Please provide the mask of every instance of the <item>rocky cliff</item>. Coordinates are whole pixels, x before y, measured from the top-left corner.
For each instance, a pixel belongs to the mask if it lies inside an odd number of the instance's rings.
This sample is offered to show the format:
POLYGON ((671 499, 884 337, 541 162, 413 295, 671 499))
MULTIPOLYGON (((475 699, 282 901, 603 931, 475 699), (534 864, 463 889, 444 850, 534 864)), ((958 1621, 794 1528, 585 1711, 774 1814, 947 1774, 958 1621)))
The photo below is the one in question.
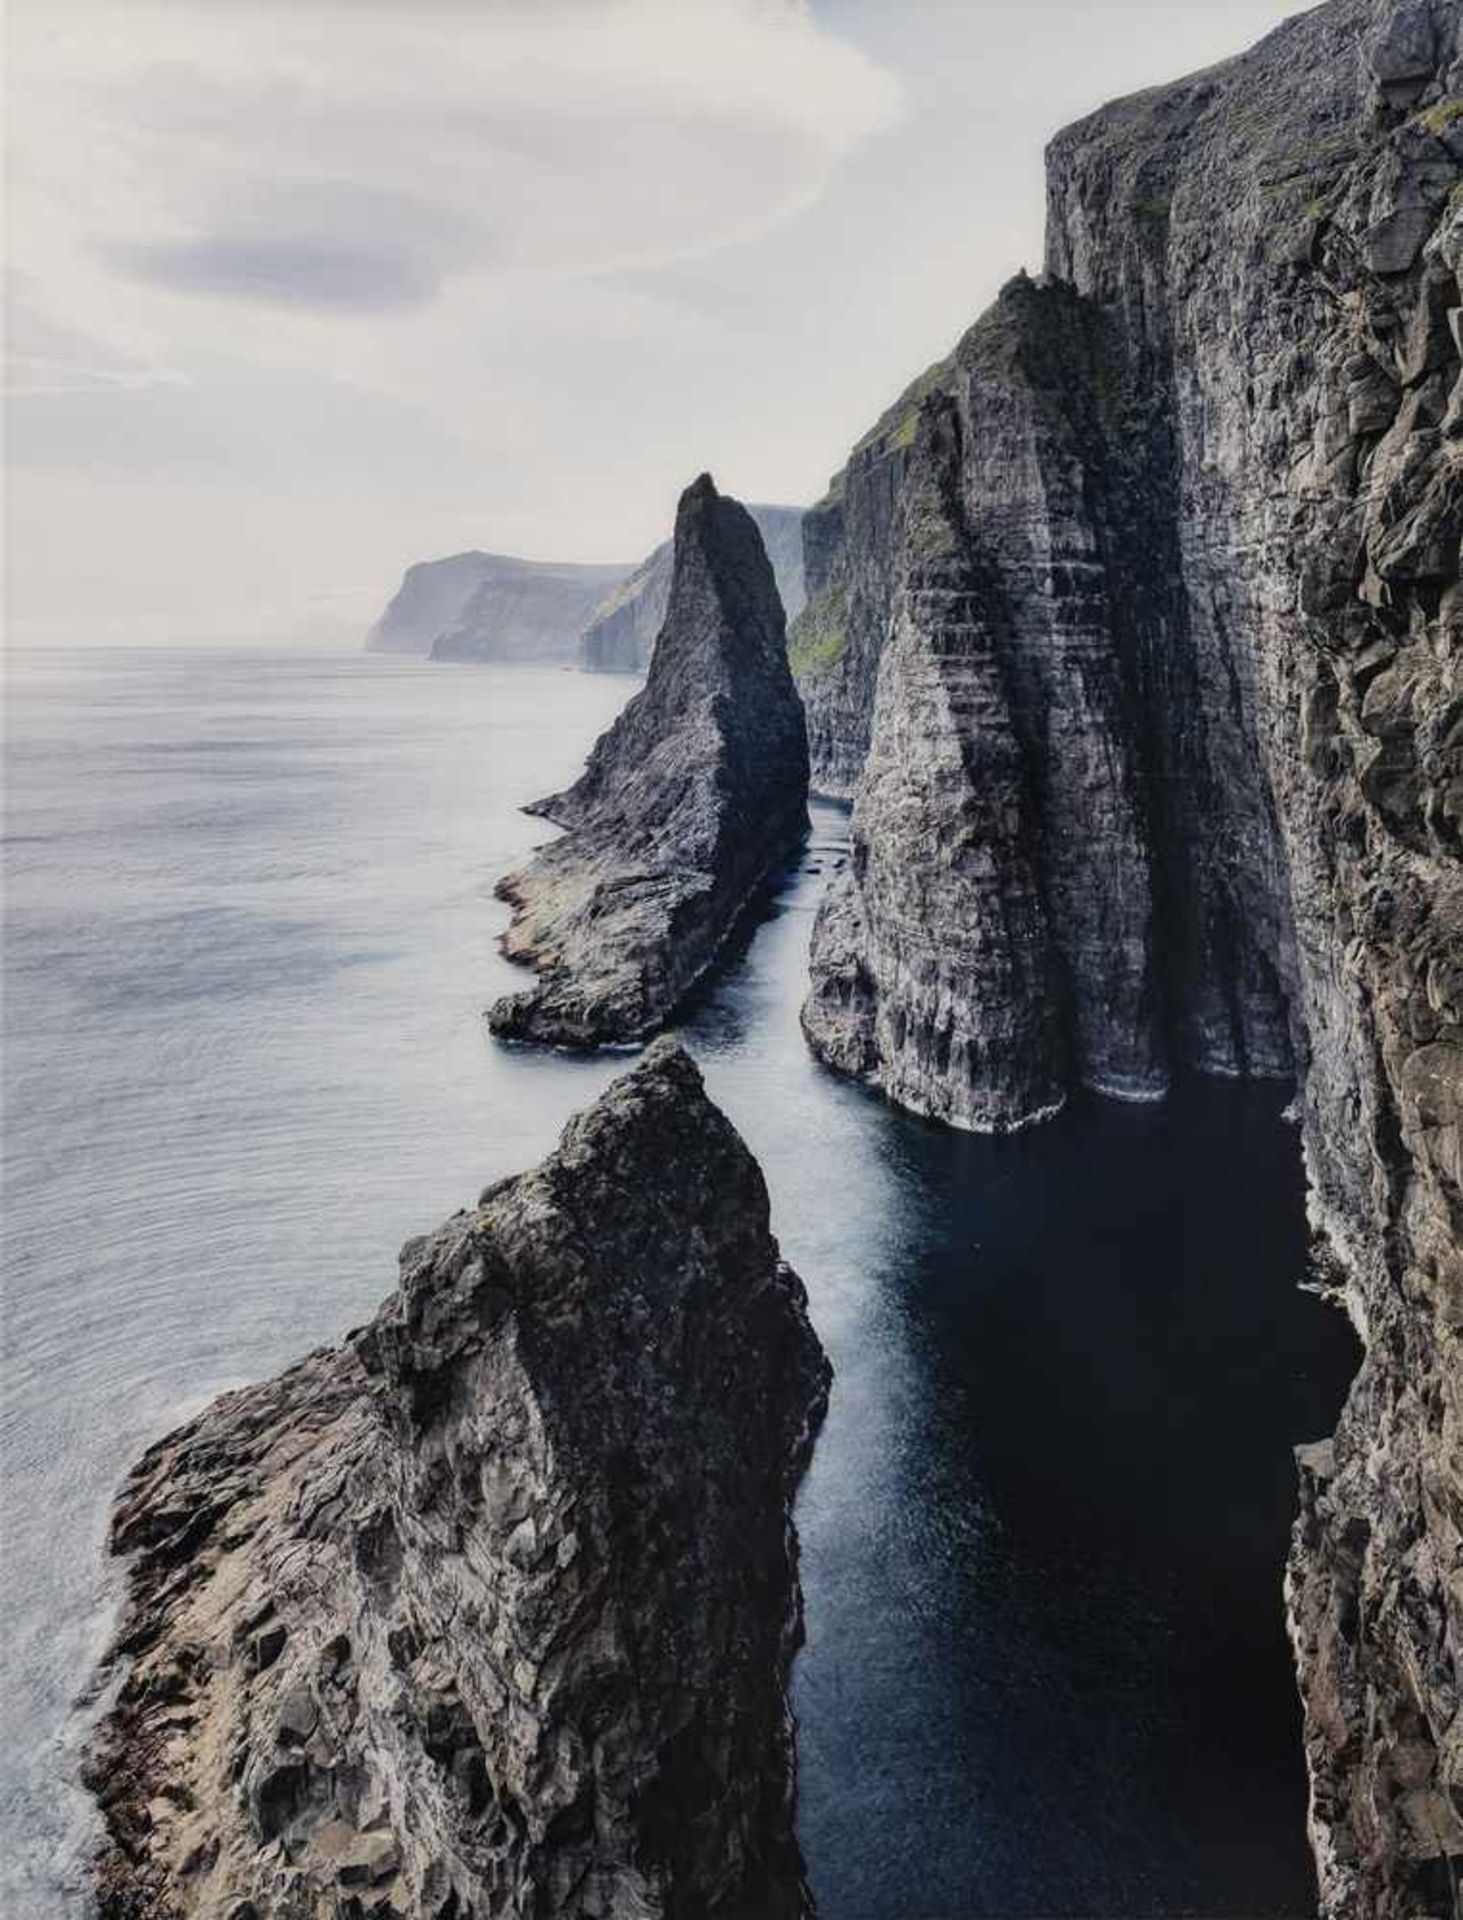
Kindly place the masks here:
POLYGON ((803 714, 787 663, 783 613, 762 541, 749 514, 703 475, 684 493, 678 510, 671 598, 645 686, 596 745, 577 785, 531 808, 568 831, 497 888, 515 909, 503 951, 538 970, 537 986, 499 1001, 489 1015, 495 1032, 511 1037, 582 1046, 640 1039, 664 1023, 707 968, 751 895, 805 832, 808 766, 803 714))
POLYGON ((232 1393, 146 1454, 121 1493, 112 1546, 132 1559, 116 1652, 126 1674, 95 1740, 88 1770, 107 1822, 97 1888, 105 1920, 292 1920, 360 1916, 796 1916, 808 1910, 791 1822, 793 1744, 784 1684, 801 1627, 790 1503, 827 1395, 828 1368, 806 1318, 801 1283, 779 1260, 761 1174, 684 1054, 664 1040, 567 1130, 552 1157, 403 1251, 400 1286, 369 1325, 264 1385, 232 1393))
POLYGON ((804 1026, 817 1051, 834 1066, 873 1079, 904 1107, 960 1125, 997 1128, 1054 1111, 1063 1097, 1059 1041, 1051 1011, 1051 928, 1038 883, 1035 802, 1014 723, 1014 690, 995 634, 1002 614, 966 530, 959 502, 962 430, 957 409, 941 395, 922 410, 900 512, 901 585, 879 675, 870 749, 853 818, 851 863, 830 884, 817 923, 815 988, 804 1011, 804 1026))
POLYGON ((455 618, 433 641, 429 657, 440 660, 524 661, 565 662, 574 659, 579 632, 606 591, 625 576, 624 566, 518 561, 498 561, 479 582, 455 618))
MULTIPOLYGON (((581 661, 587 671, 638 673, 645 671, 668 607, 673 570, 674 540, 667 540, 601 602, 581 639, 581 661)), ((802 547, 802 509, 787 507, 749 504, 746 509, 756 524, 772 567, 786 618, 790 622, 800 612, 805 600, 802 547)))
POLYGON ((398 590, 366 637, 367 650, 428 655, 436 638, 455 623, 466 603, 489 569, 503 558, 474 550, 431 561, 415 563, 407 569, 398 590))
POLYGON ((1150 1093, 1175 1066, 1301 1075, 1304 1150, 1320 1253, 1364 1340, 1367 1355, 1334 1438, 1303 1453, 1303 1508, 1287 1583, 1312 1785, 1311 1823, 1326 1913, 1351 1917, 1454 1912, 1463 1875, 1463 1367, 1463 704, 1459 543, 1462 530, 1463 64, 1458 0, 1330 0, 1229 64, 1113 106, 1062 134, 1050 148, 1047 276, 1010 287, 993 313, 876 426, 805 527, 810 600, 793 638, 820 786, 856 792, 853 858, 817 928, 808 1029, 819 1050, 919 1109, 986 1126, 1034 1118, 1075 1082, 1150 1093), (942 885, 903 874, 937 839, 942 885))
MULTIPOLYGON (((885 473, 899 472, 880 575, 888 582, 889 627, 873 658, 872 734, 852 816, 852 863, 831 887, 816 930, 805 1029, 820 1054, 871 1079, 913 1110, 987 1129, 1016 1127, 1056 1110, 1074 1079, 1132 1098, 1162 1093, 1169 1067, 1154 925, 1165 843, 1135 719, 1139 697, 1129 629, 1151 618, 1143 587, 1150 538, 1142 523, 1153 502, 1115 432, 1125 387, 1110 334, 1069 289, 1020 279, 962 342, 937 383, 915 396, 885 473)), ((1203 939, 1202 903, 1184 900, 1195 957, 1189 1040, 1204 1064, 1288 1066, 1283 1014, 1232 984, 1266 972, 1243 940, 1203 939)), ((1187 764, 1155 797, 1205 796, 1218 849, 1235 846, 1197 742, 1187 728, 1173 743, 1187 764)), ((1189 866, 1173 899, 1207 883, 1207 872, 1189 866)))
POLYGON ((789 655, 806 710, 813 786, 833 798, 851 799, 867 752, 878 661, 890 624, 898 505, 908 465, 920 400, 949 381, 950 361, 940 361, 914 382, 857 444, 824 498, 805 513, 803 524, 805 605, 788 630, 789 655))
POLYGON ((449 659, 564 662, 574 660, 581 632, 607 591, 621 583, 629 569, 624 566, 529 561, 506 555, 472 552, 409 567, 399 590, 367 638, 367 648, 449 659))

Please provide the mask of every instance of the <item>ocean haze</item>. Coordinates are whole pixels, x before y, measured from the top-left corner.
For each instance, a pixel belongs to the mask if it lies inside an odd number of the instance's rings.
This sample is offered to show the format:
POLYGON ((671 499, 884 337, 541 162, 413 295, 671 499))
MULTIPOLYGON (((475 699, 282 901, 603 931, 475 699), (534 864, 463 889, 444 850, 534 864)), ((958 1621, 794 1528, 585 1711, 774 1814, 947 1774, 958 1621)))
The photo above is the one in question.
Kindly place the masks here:
POLYGON ((1105 98, 1235 51, 1290 9, 1262 0, 1143 9, 1126 0, 1013 8, 993 4, 625 0, 589 5, 281 6, 250 0, 182 10, 144 0, 14 0, 9 10, 11 633, 22 644, 356 642, 411 560, 476 547, 541 559, 616 560, 657 544, 682 486, 706 467, 739 498, 812 501, 877 403, 951 343, 1008 274, 1041 259, 1042 143, 1061 123, 1105 98))

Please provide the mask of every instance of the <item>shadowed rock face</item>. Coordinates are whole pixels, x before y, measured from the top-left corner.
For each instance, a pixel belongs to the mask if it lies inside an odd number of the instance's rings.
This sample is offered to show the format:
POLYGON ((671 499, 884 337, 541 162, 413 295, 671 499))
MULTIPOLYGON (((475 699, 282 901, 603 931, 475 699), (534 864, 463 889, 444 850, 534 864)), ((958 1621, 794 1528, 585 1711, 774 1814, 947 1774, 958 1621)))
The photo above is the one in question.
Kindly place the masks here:
POLYGON ((871 747, 851 825, 851 864, 833 879, 820 911, 814 942, 814 988, 803 1012, 804 1031, 829 1063, 872 1080, 910 1110, 964 1125, 999 1129, 1054 1110, 1063 1098, 1059 1036, 1052 1016, 1050 928, 1037 883, 1035 802, 1013 716, 1013 695, 997 633, 1005 616, 966 537, 959 506, 960 424, 954 407, 943 396, 925 403, 902 507, 902 585, 880 669, 871 747))
POLYGON ((106 1920, 198 1916, 584 1916, 796 1916, 808 1910, 791 1822, 793 1753, 784 1682, 801 1627, 790 1504, 827 1396, 828 1368, 806 1318, 802 1285, 778 1259, 761 1174, 684 1054, 664 1040, 568 1129, 552 1157, 403 1252, 400 1285, 369 1326, 266 1384, 231 1394, 145 1455, 119 1498, 112 1546, 133 1557, 117 1651, 130 1659, 118 1697, 96 1735, 88 1770, 108 1827, 97 1887, 106 1920))
MULTIPOLYGON (((674 541, 665 541, 599 605, 580 642, 582 665, 590 672, 644 673, 667 612, 673 572, 674 541)), ((801 508, 748 504, 747 509, 761 534, 787 620, 792 622, 804 604, 801 508)))
POLYGON ((1463 529, 1463 48, 1458 0, 1332 0, 1224 66, 1112 106, 1060 135, 1049 150, 1048 279, 1014 283, 988 317, 868 435, 804 530, 810 601, 793 637, 820 786, 856 791, 853 861, 817 928, 808 1029, 820 1051, 922 1110, 981 1125, 1040 1112, 1052 1079, 1155 1092, 1172 1066, 1301 1075, 1304 1151, 1318 1242, 1368 1350, 1334 1440, 1302 1452, 1302 1508, 1287 1589, 1306 1714, 1313 1834, 1325 1911, 1349 1919, 1453 1911, 1463 1871, 1463 987, 1463 706, 1459 544, 1463 529), (909 512, 952 416, 960 427, 954 571, 932 599, 929 559, 908 539, 909 512), (968 954, 1043 946, 1058 1064, 968 954), (991 858, 943 887, 933 881, 962 831, 991 858), (901 859, 930 861, 929 883, 901 873, 901 859))
POLYGON ((746 511, 702 476, 680 500, 671 600, 644 688, 596 745, 577 785, 530 808, 568 831, 497 887, 515 910, 503 951, 539 971, 537 986, 499 1001, 489 1015, 496 1033, 581 1047, 643 1038, 666 1021, 709 965, 755 889, 793 849, 806 829, 807 751, 802 711, 787 664, 782 609, 757 529, 746 511))
MULTIPOLYGON (((870 939, 863 972, 887 1001, 903 965, 876 952, 887 925, 906 949, 1029 948, 1028 934, 1006 926, 1008 865, 988 846, 989 884, 960 898, 929 887, 919 911, 874 896, 860 877, 860 847, 878 842, 883 870, 896 875, 929 843, 919 808, 887 811, 891 764, 911 776, 932 734, 907 704, 919 698, 907 644, 891 653, 892 637, 925 628, 937 653, 940 616, 909 534, 909 503, 928 483, 929 448, 920 422, 936 409, 946 413, 946 519, 979 588, 982 670, 1000 685, 1001 727, 993 732, 988 702, 949 713, 971 794, 1000 795, 1028 892, 1045 957, 1027 969, 1034 1001, 1027 1027, 1047 1037, 1014 1064, 1015 1031, 956 964, 932 1026, 916 1042, 918 1072, 893 1074, 883 1038, 862 1071, 904 1104, 981 1128, 1018 1125, 1051 1111, 1075 1084, 1127 1098, 1157 1098, 1176 1064, 1225 1073, 1288 1076, 1301 1036, 1294 1020, 1294 943, 1275 816, 1264 784, 1232 774, 1258 758, 1255 718, 1229 675, 1194 653, 1181 591, 1169 447, 1155 438, 1152 404, 1114 318, 1064 285, 1019 278, 908 400, 909 414, 881 426, 850 469, 875 460, 896 483, 884 557, 843 563, 848 581, 860 580, 866 642, 876 600, 888 599, 888 635, 872 653, 871 739, 856 791, 853 885, 870 939)), ((807 1032, 824 1054, 849 966, 840 942, 825 937, 846 919, 836 897, 815 939, 807 1032)))
POLYGON ((1113 317, 1170 445, 1176 581, 1194 682, 1224 789, 1255 796, 1231 814, 1242 833, 1271 812, 1280 850, 1267 896, 1295 928, 1287 986, 1304 1044, 1303 1132, 1313 1223, 1367 1350, 1333 1442, 1307 1451, 1287 1595, 1305 1705, 1313 1836, 1326 1912, 1351 1917, 1451 1912, 1463 1863, 1463 1582, 1463 1358, 1459 1346, 1463 1227, 1463 698, 1459 547, 1463 529, 1463 410, 1458 321, 1463 302, 1463 51, 1459 6, 1346 0, 1289 24, 1236 65, 1115 108, 1060 137, 1050 156, 1050 266, 1113 317), (1221 730, 1225 708, 1244 715, 1244 729, 1221 730))

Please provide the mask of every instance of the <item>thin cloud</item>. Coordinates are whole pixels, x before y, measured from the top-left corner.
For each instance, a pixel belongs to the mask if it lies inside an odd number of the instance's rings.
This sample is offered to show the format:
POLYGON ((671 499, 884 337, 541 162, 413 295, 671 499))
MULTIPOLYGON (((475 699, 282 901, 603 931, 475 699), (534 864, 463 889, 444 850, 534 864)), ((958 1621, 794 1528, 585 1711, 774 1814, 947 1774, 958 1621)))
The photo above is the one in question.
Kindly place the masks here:
POLYGON ((1287 0, 1181 0, 1157 13, 1133 0, 1058 0, 1021 10, 999 0, 818 0, 131 0, 6 0, 9 258, 21 266, 25 299, 10 311, 11 621, 53 637, 267 638, 318 595, 361 596, 361 629, 411 559, 473 547, 565 558, 618 560, 665 537, 668 502, 697 470, 755 498, 812 498, 876 409, 951 342, 1006 275, 1040 259, 1040 145, 1057 124, 1114 91, 1217 58, 1278 17, 1287 0))
POLYGON ((399 247, 347 248, 331 245, 220 238, 109 251, 111 262, 124 275, 166 290, 274 306, 294 306, 329 314, 379 314, 428 304, 437 294, 442 280, 432 264, 399 247))
POLYGON ((165 367, 138 368, 95 366, 21 353, 9 354, 3 392, 11 398, 114 392, 141 392, 150 388, 191 385, 187 375, 165 367))

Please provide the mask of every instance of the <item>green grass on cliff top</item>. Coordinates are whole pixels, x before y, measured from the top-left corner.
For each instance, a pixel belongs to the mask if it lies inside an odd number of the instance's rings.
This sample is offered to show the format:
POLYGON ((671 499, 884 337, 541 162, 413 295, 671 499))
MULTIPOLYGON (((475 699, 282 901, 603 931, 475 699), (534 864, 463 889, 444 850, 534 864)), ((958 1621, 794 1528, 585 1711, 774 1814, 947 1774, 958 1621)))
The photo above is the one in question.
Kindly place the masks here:
POLYGON ((835 664, 847 646, 848 587, 835 583, 810 600, 791 625, 788 636, 788 659, 795 677, 816 676, 835 664))

